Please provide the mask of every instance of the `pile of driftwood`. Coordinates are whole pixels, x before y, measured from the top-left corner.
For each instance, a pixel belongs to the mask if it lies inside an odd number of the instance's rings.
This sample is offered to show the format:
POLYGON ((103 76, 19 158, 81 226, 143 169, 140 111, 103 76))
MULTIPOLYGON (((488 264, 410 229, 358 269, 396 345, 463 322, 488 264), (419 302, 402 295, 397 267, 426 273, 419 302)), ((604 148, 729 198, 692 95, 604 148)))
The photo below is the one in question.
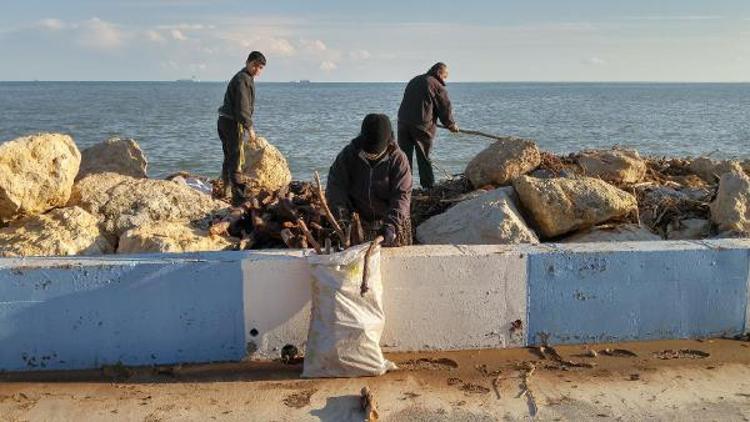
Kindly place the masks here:
MULTIPOLYGON (((366 240, 360 219, 355 212, 351 217, 351 221, 338 221, 328 206, 319 176, 316 172, 314 183, 294 181, 285 189, 273 192, 263 191, 255 195, 249 195, 241 206, 232 208, 227 215, 214 221, 209 230, 213 235, 228 235, 240 239, 239 249, 293 248, 298 249, 314 248, 317 253, 329 253, 362 243, 366 240)), ((222 191, 221 186, 215 186, 215 196, 222 191)))

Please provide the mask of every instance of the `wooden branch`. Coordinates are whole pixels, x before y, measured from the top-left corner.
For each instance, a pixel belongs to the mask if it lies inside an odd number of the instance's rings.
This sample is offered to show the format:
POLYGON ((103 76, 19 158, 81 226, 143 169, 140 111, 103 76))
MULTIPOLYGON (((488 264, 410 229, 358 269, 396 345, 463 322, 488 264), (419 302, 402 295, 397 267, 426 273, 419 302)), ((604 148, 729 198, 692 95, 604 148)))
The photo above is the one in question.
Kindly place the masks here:
POLYGON ((370 244, 366 252, 364 259, 363 271, 363 275, 362 282, 360 288, 360 293, 362 297, 370 290, 368 285, 367 280, 369 276, 369 260, 376 247, 380 245, 384 240, 384 236, 377 236, 370 244))
POLYGON ((353 239, 352 244, 356 245, 364 242, 364 232, 359 214, 357 212, 353 212, 352 215, 353 235, 353 239))
POLYGON ((304 234, 307 239, 309 243, 314 249, 319 256, 322 253, 320 245, 315 239, 302 218, 298 218, 297 221, 298 225, 304 234))
POLYGON ((317 190, 316 191, 322 207, 325 214, 335 231, 340 240, 343 247, 348 249, 349 245, 349 242, 339 224, 336 220, 331 211, 325 198, 325 195, 323 191, 319 173, 316 171, 314 174, 315 182, 317 186, 317 190))
MULTIPOLYGON (((459 129, 459 133, 478 136, 484 137, 495 140, 508 141, 516 140, 512 137, 504 137, 490 134, 479 131, 459 129)), ((449 129, 445 126, 438 124, 437 126, 444 129, 449 129)))
POLYGON ((375 422, 379 420, 379 415, 374 395, 368 386, 364 386, 361 391, 361 407, 364 412, 366 422, 375 422))

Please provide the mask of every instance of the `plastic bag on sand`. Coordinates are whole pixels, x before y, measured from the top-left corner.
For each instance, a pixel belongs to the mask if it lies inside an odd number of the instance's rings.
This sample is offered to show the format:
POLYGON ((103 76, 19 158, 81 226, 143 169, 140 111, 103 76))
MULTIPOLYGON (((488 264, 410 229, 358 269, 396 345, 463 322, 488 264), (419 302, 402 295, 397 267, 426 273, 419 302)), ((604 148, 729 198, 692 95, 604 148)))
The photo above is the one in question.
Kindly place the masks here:
POLYGON ((383 291, 380 268, 380 248, 376 247, 370 257, 367 282, 370 290, 361 296, 360 290, 363 274, 364 260, 369 243, 350 248, 342 252, 329 255, 307 255, 313 276, 312 299, 312 310, 302 377, 344 377, 377 376, 397 367, 384 358, 379 344, 385 322, 382 300, 383 291))

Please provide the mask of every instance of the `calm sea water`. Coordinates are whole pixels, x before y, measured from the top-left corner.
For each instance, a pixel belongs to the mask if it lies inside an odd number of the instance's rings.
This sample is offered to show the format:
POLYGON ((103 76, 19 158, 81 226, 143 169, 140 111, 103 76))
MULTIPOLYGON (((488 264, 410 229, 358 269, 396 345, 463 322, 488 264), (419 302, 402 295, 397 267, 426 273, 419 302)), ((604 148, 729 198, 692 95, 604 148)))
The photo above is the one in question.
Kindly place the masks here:
MULTIPOLYGON (((454 104, 456 119, 462 128, 535 139, 542 148, 558 152, 570 152, 590 147, 629 146, 648 154, 684 156, 711 153, 716 157, 750 156, 750 84, 462 83, 449 83, 448 88, 454 104)), ((216 131, 216 111, 222 100, 226 83, 126 82, 44 82, 0 83, 0 142, 22 135, 42 131, 59 131, 71 134, 81 149, 116 135, 135 138, 148 155, 150 176, 160 177, 182 169, 211 176, 219 175, 222 151, 216 131)), ((256 126, 258 133, 266 137, 286 155, 295 178, 308 180, 315 169, 325 175, 337 152, 357 134, 361 120, 369 112, 383 112, 395 118, 404 87, 403 83, 341 83, 321 84, 259 83, 257 87, 256 126)), ((462 172, 469 159, 488 143, 485 139, 440 131, 433 156, 439 167, 452 174, 462 172)))

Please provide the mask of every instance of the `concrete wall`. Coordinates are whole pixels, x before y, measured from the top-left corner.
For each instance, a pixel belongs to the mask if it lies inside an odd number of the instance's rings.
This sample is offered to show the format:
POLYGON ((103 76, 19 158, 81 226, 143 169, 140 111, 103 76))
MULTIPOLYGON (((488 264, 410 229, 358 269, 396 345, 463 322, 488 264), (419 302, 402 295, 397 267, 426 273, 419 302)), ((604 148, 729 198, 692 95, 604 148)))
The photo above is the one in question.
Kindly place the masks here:
MULTIPOLYGON (((722 240, 716 241, 518 246, 421 246, 384 250, 382 264, 387 322, 382 344, 386 351, 445 350, 521 346, 548 340, 551 344, 693 337, 742 333, 750 322, 748 278, 750 240, 722 240)), ((23 370, 91 368, 119 362, 132 365, 238 360, 244 357, 274 358, 286 343, 304 347, 309 319, 311 277, 301 251, 261 251, 120 257, 0 259, 0 370, 23 370)))

